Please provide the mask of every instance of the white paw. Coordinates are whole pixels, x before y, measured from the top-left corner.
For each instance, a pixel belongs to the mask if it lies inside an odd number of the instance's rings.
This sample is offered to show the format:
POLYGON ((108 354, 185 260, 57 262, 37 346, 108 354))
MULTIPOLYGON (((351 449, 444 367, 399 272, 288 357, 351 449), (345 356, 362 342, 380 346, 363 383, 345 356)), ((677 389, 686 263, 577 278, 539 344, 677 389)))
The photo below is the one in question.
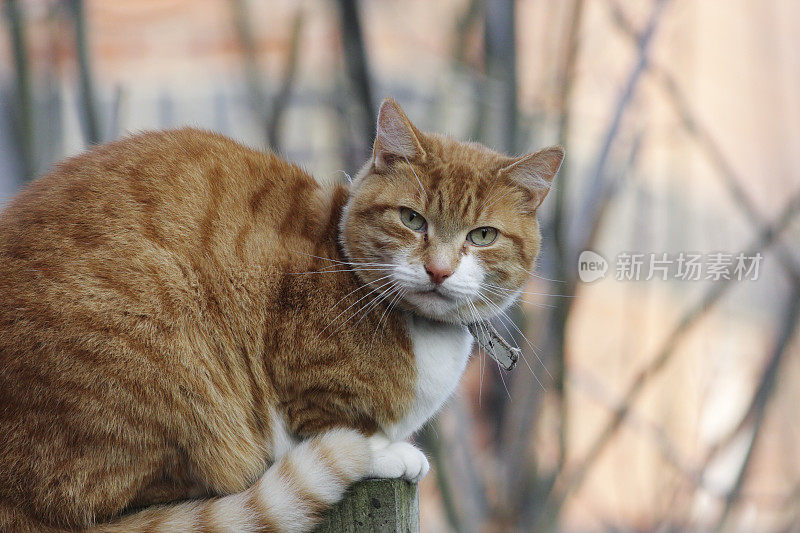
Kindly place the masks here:
POLYGON ((427 474, 430 468, 429 463, 423 452, 407 442, 395 442, 380 448, 373 448, 372 463, 370 477, 377 478, 402 478, 410 482, 417 483, 427 474))

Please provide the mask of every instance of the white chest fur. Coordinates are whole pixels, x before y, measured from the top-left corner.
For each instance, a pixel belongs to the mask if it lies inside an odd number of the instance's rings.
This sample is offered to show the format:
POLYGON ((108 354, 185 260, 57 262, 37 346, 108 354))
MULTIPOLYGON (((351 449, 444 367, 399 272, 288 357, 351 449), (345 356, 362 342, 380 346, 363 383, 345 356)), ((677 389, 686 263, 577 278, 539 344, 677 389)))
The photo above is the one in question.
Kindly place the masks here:
POLYGON ((414 316, 408 316, 407 325, 415 356, 417 371, 415 390, 415 398, 406 416, 392 427, 383 428, 387 437, 393 441, 405 439, 418 429, 439 410, 455 389, 463 373, 471 351, 473 339, 466 326, 438 323, 414 316))

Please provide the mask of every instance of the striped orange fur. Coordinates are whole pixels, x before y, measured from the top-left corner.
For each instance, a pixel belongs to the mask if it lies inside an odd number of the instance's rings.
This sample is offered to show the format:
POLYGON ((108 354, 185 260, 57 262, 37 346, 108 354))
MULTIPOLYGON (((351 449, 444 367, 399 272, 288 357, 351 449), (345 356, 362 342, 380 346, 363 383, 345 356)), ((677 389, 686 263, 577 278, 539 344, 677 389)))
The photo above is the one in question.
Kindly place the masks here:
MULTIPOLYGON (((0 215, 0 531, 307 531, 351 483, 370 475, 393 475, 395 469, 375 464, 392 450, 407 471, 414 458, 406 448, 381 444, 403 438, 421 422, 405 422, 419 407, 421 363, 405 316, 457 323, 463 310, 432 317, 411 294, 376 300, 394 250, 406 250, 411 262, 446 256, 455 264, 469 254, 489 271, 496 291, 472 305, 481 317, 491 316, 522 286, 538 252, 540 242, 535 213, 564 154, 558 148, 525 158, 511 158, 479 146, 419 132, 390 100, 380 112, 388 133, 379 131, 374 155, 351 186, 320 187, 306 172, 274 155, 252 150, 219 135, 192 129, 146 133, 97 147, 64 162, 21 192, 0 215), (502 235, 497 243, 481 249, 443 251, 450 239, 476 224, 497 226, 502 235), (396 210, 405 204, 428 217, 433 232, 424 238, 402 225, 396 210)), ((411 477, 423 475, 428 466, 418 463, 411 477)))

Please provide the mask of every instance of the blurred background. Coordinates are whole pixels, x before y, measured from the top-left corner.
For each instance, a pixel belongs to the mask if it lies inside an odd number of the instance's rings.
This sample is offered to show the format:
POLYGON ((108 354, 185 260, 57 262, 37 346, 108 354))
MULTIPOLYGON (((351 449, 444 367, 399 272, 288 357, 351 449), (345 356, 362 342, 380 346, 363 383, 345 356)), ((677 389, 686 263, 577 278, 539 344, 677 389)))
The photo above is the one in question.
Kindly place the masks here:
POLYGON ((417 436, 435 465, 421 487, 422 531, 800 531, 800 343, 797 332, 800 306, 800 4, 789 0, 302 0, 23 0, 4 0, 0 33, 0 204, 58 160, 134 131, 192 125, 216 130, 252 146, 276 150, 328 182, 356 172, 370 149, 377 106, 383 96, 394 96, 419 127, 479 141, 512 154, 556 143, 565 144, 568 158, 541 212, 545 247, 522 303, 497 322, 497 329, 524 349, 525 361, 510 375, 477 352, 458 393, 441 415, 417 436), (608 267, 604 277, 590 283, 580 281, 578 256, 592 249, 608 267), (697 279, 681 277, 681 254, 699 254, 702 270, 697 279), (737 257, 750 258, 744 278, 735 271, 737 257), (631 256, 643 260, 640 275, 626 268, 631 256))

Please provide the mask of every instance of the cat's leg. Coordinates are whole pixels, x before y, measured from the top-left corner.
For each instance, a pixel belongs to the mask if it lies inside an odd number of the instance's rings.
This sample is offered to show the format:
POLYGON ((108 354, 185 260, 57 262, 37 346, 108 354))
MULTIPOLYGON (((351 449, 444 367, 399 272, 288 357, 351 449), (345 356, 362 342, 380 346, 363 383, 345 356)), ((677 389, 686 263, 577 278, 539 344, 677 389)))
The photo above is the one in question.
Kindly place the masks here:
POLYGON ((402 478, 414 483, 418 482, 428 473, 430 466, 425 454, 410 443, 403 441, 392 441, 382 433, 377 433, 369 439, 372 461, 369 476, 373 478, 402 478))

